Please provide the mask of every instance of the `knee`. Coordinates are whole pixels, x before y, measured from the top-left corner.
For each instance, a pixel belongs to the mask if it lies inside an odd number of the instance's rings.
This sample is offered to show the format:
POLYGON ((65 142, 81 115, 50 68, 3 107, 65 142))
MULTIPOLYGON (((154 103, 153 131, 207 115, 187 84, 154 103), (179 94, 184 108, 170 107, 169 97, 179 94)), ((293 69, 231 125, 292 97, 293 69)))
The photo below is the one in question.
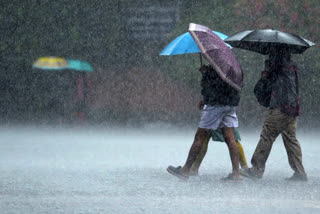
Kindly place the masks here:
POLYGON ((275 129, 269 126, 264 126, 261 132, 260 137, 260 138, 265 140, 268 141, 270 140, 271 141, 274 139, 279 135, 279 131, 278 131, 275 129))
POLYGON ((224 136, 225 141, 228 145, 229 144, 232 142, 233 138, 229 136, 224 136))
POLYGON ((195 142, 198 142, 196 143, 201 144, 206 143, 207 139, 208 140, 210 136, 210 134, 208 130, 198 130, 195 136, 195 142))
POLYGON ((236 143, 235 139, 233 135, 233 133, 228 133, 230 134, 224 134, 224 138, 225 142, 229 145, 231 143, 236 143))

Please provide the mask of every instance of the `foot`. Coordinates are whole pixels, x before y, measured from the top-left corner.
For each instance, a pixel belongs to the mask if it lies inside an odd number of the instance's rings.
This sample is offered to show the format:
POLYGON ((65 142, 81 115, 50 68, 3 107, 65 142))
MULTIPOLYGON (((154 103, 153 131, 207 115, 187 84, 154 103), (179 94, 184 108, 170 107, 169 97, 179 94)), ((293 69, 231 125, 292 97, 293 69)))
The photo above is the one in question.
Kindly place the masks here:
POLYGON ((192 170, 192 168, 189 172, 189 176, 198 176, 199 174, 198 170, 192 170))
POLYGON ((173 175, 183 180, 187 180, 188 179, 188 175, 185 175, 185 174, 181 172, 182 167, 180 166, 177 167, 169 166, 167 169, 168 172, 173 175))
POLYGON ((234 175, 231 173, 226 177, 220 179, 224 181, 231 181, 229 180, 238 181, 242 180, 241 176, 239 174, 238 176, 234 175))
POLYGON ((249 169, 240 169, 240 174, 245 177, 252 179, 260 179, 263 177, 261 176, 260 176, 255 173, 254 172, 252 168, 247 168, 249 169))
POLYGON ((246 170, 250 169, 249 168, 248 166, 241 166, 241 169, 246 170))
POLYGON ((307 176, 306 174, 302 174, 294 173, 291 177, 287 178, 284 179, 287 181, 302 181, 306 182, 308 179, 307 180, 307 176))

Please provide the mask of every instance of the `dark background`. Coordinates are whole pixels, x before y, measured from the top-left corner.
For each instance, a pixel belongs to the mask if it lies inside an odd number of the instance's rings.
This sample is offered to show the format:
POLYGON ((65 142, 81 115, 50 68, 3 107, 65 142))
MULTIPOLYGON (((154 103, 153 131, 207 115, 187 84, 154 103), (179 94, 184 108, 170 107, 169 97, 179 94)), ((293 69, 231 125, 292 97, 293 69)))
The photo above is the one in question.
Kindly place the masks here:
MULTIPOLYGON (((110 1, 94 0, 90 1, 74 0, 63 1, 33 0, 1 0, 0 5, 0 115, 2 124, 23 123, 55 123, 54 113, 48 107, 48 103, 52 102, 52 96, 58 96, 61 102, 66 106, 64 114, 66 118, 65 122, 76 123, 76 110, 74 106, 74 97, 75 73, 70 72, 65 79, 70 85, 68 90, 56 86, 60 74, 37 71, 32 68, 33 61, 42 56, 57 56, 88 61, 94 68, 94 72, 87 74, 89 86, 88 123, 95 124, 126 124, 141 125, 160 121, 178 124, 196 124, 199 118, 199 112, 196 107, 199 98, 199 75, 197 71, 200 63, 198 54, 171 56, 158 56, 162 49, 174 38, 187 31, 190 22, 201 24, 228 35, 247 29, 271 28, 298 34, 318 44, 320 32, 320 3, 315 0, 279 0, 267 1, 257 0, 199 1, 183 0, 179 1, 159 0, 136 1, 130 0, 110 1)), ((319 127, 320 79, 319 49, 316 45, 304 53, 293 57, 300 69, 301 85, 302 114, 300 118, 300 125, 305 128, 319 127)), ((241 100, 238 110, 241 126, 248 127, 255 127, 260 124, 265 111, 256 101, 252 92, 255 83, 258 79, 263 68, 263 62, 266 57, 259 54, 237 49, 232 49, 243 68, 245 76, 245 83, 241 95, 241 100)))

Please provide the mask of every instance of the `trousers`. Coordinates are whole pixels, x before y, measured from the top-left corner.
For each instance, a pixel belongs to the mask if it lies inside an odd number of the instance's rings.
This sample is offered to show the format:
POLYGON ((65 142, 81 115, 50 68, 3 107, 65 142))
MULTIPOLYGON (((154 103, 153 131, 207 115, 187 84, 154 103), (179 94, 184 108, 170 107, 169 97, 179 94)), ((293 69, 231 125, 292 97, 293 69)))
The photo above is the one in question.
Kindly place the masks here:
POLYGON ((277 137, 281 134, 285 148, 287 153, 289 164, 296 174, 304 176, 306 175, 302 162, 302 154, 301 147, 296 137, 297 117, 289 116, 279 110, 279 109, 275 108, 274 109, 270 109, 265 119, 263 127, 258 144, 252 157, 251 162, 254 172, 258 177, 262 177, 265 169, 265 165, 271 150, 273 144, 277 137))

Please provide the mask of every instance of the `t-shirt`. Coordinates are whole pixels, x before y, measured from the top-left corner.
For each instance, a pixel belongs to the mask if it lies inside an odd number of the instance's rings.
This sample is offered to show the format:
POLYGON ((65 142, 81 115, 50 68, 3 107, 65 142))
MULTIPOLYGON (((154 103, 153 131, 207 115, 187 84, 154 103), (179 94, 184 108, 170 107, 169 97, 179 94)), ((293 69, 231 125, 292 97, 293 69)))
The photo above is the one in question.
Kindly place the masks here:
POLYGON ((201 93, 203 97, 204 103, 205 104, 213 106, 215 105, 226 106, 236 106, 238 105, 240 100, 240 96, 239 92, 228 84, 229 83, 224 82, 214 69, 210 65, 207 67, 207 71, 202 74, 201 86, 202 88, 201 93))

